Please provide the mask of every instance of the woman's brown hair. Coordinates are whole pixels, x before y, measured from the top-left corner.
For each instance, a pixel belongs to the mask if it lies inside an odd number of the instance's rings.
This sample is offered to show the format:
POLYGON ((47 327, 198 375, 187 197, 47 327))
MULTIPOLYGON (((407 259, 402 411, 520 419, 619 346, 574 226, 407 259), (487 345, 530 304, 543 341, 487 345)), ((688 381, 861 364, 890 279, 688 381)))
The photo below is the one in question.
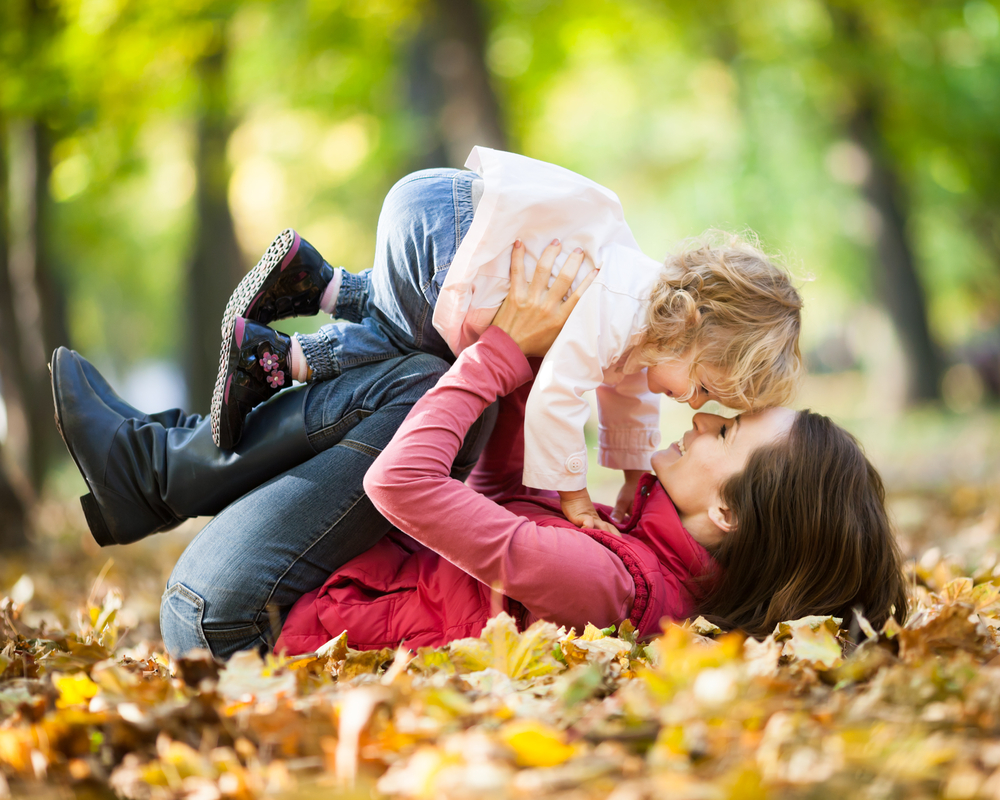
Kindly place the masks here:
POLYGON ((801 410, 785 440, 757 449, 749 458, 746 468, 723 484, 720 495, 735 517, 737 527, 711 550, 720 570, 700 599, 699 612, 726 629, 737 628, 758 637, 770 634, 778 622, 810 615, 840 616, 848 626, 855 607, 878 629, 891 615, 903 622, 907 611, 906 583, 901 566, 901 556, 886 513, 884 484, 855 439, 825 416, 801 410))

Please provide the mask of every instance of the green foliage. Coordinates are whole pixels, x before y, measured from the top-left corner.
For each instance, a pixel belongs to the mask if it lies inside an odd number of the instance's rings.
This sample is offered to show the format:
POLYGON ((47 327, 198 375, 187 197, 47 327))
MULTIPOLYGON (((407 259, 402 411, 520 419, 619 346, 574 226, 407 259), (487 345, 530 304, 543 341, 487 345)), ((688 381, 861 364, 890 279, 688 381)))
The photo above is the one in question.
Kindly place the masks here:
MULTIPOLYGON (((693 1, 481 0, 488 35, 484 55, 516 149, 582 171, 618 191, 640 243, 654 256, 708 227, 753 228, 769 249, 784 251, 797 274, 816 276, 807 333, 815 341, 872 290, 868 279, 873 219, 858 186, 865 168, 844 127, 857 104, 872 97, 891 160, 900 174, 935 331, 947 342, 966 340, 1000 302, 1000 187, 1000 12, 992 0, 922 4, 852 0, 726 0, 706 9, 693 1)), ((228 112, 236 124, 228 154, 234 170, 230 195, 248 265, 279 228, 294 224, 333 261, 358 270, 370 265, 378 207, 387 188, 414 164, 428 132, 410 105, 412 44, 433 6, 420 0, 289 0, 150 2, 146 0, 51 0, 40 4, 11 0, 0 13, 0 113, 9 120, 42 117, 56 140, 50 190, 58 205, 53 251, 70 292, 69 314, 74 345, 127 363, 151 356, 181 358, 176 332, 193 220, 192 119, 200 101, 195 67, 223 39, 228 43, 228 112)))

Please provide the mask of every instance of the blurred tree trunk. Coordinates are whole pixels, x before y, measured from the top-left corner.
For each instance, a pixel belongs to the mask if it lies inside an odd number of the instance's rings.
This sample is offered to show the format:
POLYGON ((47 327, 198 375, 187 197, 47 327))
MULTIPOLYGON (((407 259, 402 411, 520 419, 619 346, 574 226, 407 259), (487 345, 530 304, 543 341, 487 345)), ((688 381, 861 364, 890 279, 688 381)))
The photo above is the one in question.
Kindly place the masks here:
MULTIPOLYGON (((836 71, 848 79, 856 108, 847 123, 848 135, 867 155, 871 170, 862 188, 866 199, 878 214, 873 271, 878 300, 887 311, 899 336, 909 375, 908 396, 914 402, 940 399, 942 360, 929 329, 926 298, 907 231, 908 210, 899 176, 880 128, 874 69, 865 56, 866 47, 860 20, 856 14, 833 3, 827 3, 839 33, 833 58, 836 71)), ((689 25, 705 24, 709 52, 730 66, 740 86, 739 98, 747 97, 745 71, 735 25, 722 21, 734 19, 734 10, 716 10, 712 21, 699 23, 696 16, 689 25)), ((748 125, 753 127, 754 121, 746 102, 740 99, 740 110, 748 125)), ((752 150, 746 158, 751 165, 756 155, 752 150)), ((701 16, 700 6, 694 6, 695 14, 701 16)))
POLYGON ((34 491, 40 492, 48 467, 65 452, 53 421, 54 415, 47 363, 53 348, 68 343, 63 290, 52 269, 49 244, 53 241, 52 220, 52 202, 48 190, 51 162, 52 136, 45 122, 38 118, 16 127, 17 167, 11 181, 11 218, 14 222, 10 243, 8 270, 17 332, 17 351, 11 355, 13 391, 20 400, 24 445, 18 449, 22 451, 26 474, 34 491))
POLYGON ((413 41, 410 60, 410 100, 412 109, 424 122, 424 140, 418 159, 418 167, 462 166, 473 146, 480 145, 503 149, 508 145, 500 106, 490 81, 486 61, 486 34, 482 4, 474 0, 430 0, 424 25, 413 41))
POLYGON ((226 147, 233 128, 230 117, 226 84, 226 44, 220 28, 211 49, 198 64, 201 97, 197 123, 196 166, 197 179, 195 241, 187 278, 187 299, 186 362, 190 411, 208 412, 219 361, 221 318, 227 302, 243 274, 242 260, 228 200, 230 172, 226 155, 226 147))
POLYGON ((929 329, 926 297, 917 269, 907 230, 908 211, 899 177, 886 152, 885 144, 877 126, 874 104, 866 98, 859 103, 849 123, 851 139, 867 153, 871 167, 862 187, 867 200, 878 213, 878 222, 875 234, 876 284, 880 297, 896 328, 907 360, 910 378, 909 397, 917 402, 939 400, 943 361, 929 329))
MULTIPOLYGON (((0 348, 0 387, 8 418, 8 428, 12 427, 11 420, 23 419, 23 402, 18 392, 19 384, 18 376, 23 373, 20 352, 19 334, 15 314, 13 287, 9 269, 9 201, 7 130, 0 118, 0 339, 4 343, 0 348)), ((0 552, 25 546, 27 542, 26 505, 10 475, 3 443, 0 441, 0 552)))
MULTIPOLYGON (((58 275, 52 249, 55 238, 53 222, 54 204, 49 192, 50 179, 52 168, 52 151, 55 140, 52 130, 44 121, 36 120, 31 127, 32 147, 35 158, 34 206, 35 218, 35 280, 40 303, 40 320, 44 350, 43 359, 37 371, 44 384, 43 391, 46 396, 50 395, 50 382, 46 365, 53 350, 59 346, 68 346, 70 342, 67 323, 65 287, 58 275)), ((44 413, 51 421, 51 396, 50 406, 44 413)), ((49 437, 50 442, 57 443, 58 433, 49 437)), ((61 443, 57 451, 62 452, 61 443)))
MULTIPOLYGON (((50 246, 53 241, 53 204, 49 191, 53 138, 48 111, 57 114, 59 110, 45 106, 46 100, 32 97, 33 102, 23 103, 18 120, 7 119, 8 131, 4 134, 5 166, 5 251, 3 320, 5 354, 0 363, 3 373, 5 397, 10 397, 10 435, 8 446, 22 468, 30 494, 40 492, 48 467, 65 452, 53 422, 53 411, 47 366, 48 355, 55 346, 67 343, 64 295, 53 269, 50 246)), ((38 0, 28 0, 22 5, 5 7, 7 23, 23 14, 24 37, 17 41, 16 59, 22 60, 33 79, 41 81, 50 79, 44 57, 46 43, 54 40, 59 22, 55 5, 38 0)))
POLYGON ((909 378, 908 394, 911 401, 932 401, 941 398, 942 358, 931 334, 928 320, 926 294, 917 269, 915 256, 907 228, 909 210, 898 166, 894 161, 883 132, 881 118, 882 95, 878 88, 881 65, 870 56, 874 50, 869 41, 862 15, 863 11, 828 2, 827 6, 836 27, 839 40, 835 65, 846 80, 852 94, 853 110, 846 124, 848 136, 867 154, 870 170, 862 188, 867 200, 879 215, 875 237, 875 286, 897 332, 907 363, 909 378))

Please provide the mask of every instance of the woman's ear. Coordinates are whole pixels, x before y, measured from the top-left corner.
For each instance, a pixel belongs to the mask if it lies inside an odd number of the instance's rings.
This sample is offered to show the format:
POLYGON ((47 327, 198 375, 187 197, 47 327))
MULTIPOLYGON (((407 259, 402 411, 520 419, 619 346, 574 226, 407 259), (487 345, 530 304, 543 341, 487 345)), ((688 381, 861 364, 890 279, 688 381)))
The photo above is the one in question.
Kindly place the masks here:
POLYGON ((727 534, 736 528, 736 521, 735 516, 730 509, 721 502, 721 500, 718 500, 708 508, 708 515, 713 524, 723 532, 727 534))

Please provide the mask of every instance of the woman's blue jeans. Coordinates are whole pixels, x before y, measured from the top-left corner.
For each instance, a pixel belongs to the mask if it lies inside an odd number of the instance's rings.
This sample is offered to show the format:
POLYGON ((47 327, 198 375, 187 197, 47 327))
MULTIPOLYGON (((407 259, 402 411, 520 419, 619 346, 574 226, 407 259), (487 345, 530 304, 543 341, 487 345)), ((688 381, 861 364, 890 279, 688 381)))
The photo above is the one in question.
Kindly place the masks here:
MULTIPOLYGON (((169 654, 177 656, 194 648, 207 648, 222 659, 241 649, 272 648, 287 613, 298 598, 321 585, 336 569, 377 542, 391 527, 365 496, 362 483, 365 472, 392 437, 414 403, 436 382, 449 365, 433 356, 418 354, 349 369, 338 378, 292 391, 309 391, 305 406, 306 426, 311 444, 322 453, 276 477, 237 500, 209 522, 185 550, 174 569, 161 602, 160 630, 169 654)), ((470 431, 452 474, 462 480, 470 473, 495 421, 495 413, 483 416, 470 431)))

